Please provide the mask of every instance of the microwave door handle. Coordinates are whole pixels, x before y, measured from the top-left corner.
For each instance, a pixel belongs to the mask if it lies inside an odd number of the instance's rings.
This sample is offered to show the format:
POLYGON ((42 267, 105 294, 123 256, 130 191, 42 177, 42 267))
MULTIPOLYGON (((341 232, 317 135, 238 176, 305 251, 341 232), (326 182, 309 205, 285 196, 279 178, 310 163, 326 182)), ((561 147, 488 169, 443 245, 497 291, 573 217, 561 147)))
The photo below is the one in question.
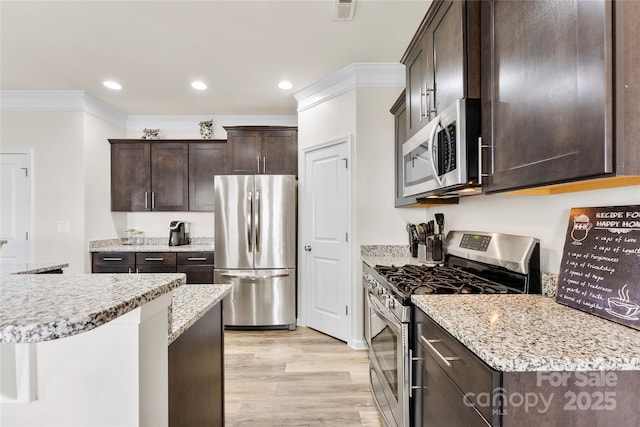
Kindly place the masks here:
POLYGON ((440 119, 438 116, 437 122, 434 126, 434 128, 429 139, 429 145, 428 149, 431 160, 431 167, 433 171, 435 178, 440 187, 444 186, 440 178, 436 169, 433 153, 434 143, 434 139, 440 125, 440 119))

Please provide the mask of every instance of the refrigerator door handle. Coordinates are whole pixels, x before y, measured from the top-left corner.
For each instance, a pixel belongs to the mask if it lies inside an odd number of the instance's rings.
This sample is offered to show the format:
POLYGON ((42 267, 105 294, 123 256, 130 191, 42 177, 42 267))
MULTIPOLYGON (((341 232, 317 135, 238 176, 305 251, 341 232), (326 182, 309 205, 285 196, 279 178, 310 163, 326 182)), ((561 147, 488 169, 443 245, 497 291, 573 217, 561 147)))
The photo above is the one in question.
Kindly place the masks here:
POLYGON ((261 241, 261 207, 260 194, 260 190, 256 190, 256 195, 255 200, 256 204, 255 227, 255 241, 256 251, 260 253, 261 247, 260 249, 261 241))
POLYGON ((288 277, 291 275, 288 273, 282 273, 270 275, 262 275, 258 276, 250 274, 229 274, 225 273, 220 276, 233 279, 254 280, 263 280, 267 279, 280 278, 288 277))
POLYGON ((247 200, 249 205, 247 217, 247 235, 249 252, 253 251, 253 227, 252 220, 254 207, 253 206, 253 196, 252 191, 249 190, 247 200))

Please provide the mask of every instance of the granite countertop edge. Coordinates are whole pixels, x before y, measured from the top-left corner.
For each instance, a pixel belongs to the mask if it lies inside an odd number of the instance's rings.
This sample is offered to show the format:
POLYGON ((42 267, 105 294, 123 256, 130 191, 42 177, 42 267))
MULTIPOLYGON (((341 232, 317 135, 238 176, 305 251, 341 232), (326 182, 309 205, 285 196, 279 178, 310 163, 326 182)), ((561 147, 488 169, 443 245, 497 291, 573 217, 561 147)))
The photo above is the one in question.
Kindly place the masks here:
POLYGON ((114 245, 99 247, 92 247, 88 250, 93 253, 104 252, 214 252, 214 244, 194 244, 175 246, 170 246, 167 244, 156 244, 134 245, 114 244, 114 245))
MULTIPOLYGON (((2 285, 3 299, 9 292, 13 293, 0 312, 2 319, 0 326, 0 343, 35 343, 64 338, 90 331, 172 291, 186 282, 186 276, 182 273, 155 274, 145 275, 96 275, 88 274, 72 276, 64 275, 10 275, 4 276, 2 285), (77 293, 64 294, 65 285, 71 283, 71 286, 86 285, 86 289, 91 289, 91 280, 107 280, 111 277, 116 281, 129 279, 134 276, 137 281, 147 280, 151 283, 148 288, 140 292, 127 289, 127 296, 106 304, 87 298, 89 307, 81 307, 76 310, 75 306, 80 306, 77 293), (14 291, 20 286, 31 286, 31 292, 34 286, 50 286, 42 291, 50 295, 51 302, 40 300, 35 313, 26 313, 16 318, 15 311, 11 312, 12 305, 24 298, 30 303, 28 292, 26 297, 21 295, 16 298, 20 293, 14 291), (56 313, 70 308, 54 304, 56 300, 71 301, 70 306, 74 306, 72 315, 56 313), (56 295, 52 288, 60 287, 60 294, 56 295), (54 280, 51 276, 57 276, 54 280), (9 289, 13 286, 14 290, 9 289)), ((108 289, 115 284, 101 282, 103 286, 94 286, 95 295, 108 289)))
POLYGON ((168 344, 172 343, 194 324, 212 308, 219 303, 231 292, 232 285, 214 285, 194 284, 180 286, 173 291, 173 301, 171 315, 171 328, 168 339, 168 344))
POLYGON ((60 264, 52 263, 2 263, 0 266, 0 271, 4 274, 34 274, 45 273, 51 271, 58 270, 69 267, 69 263, 58 263, 60 264))
POLYGON ((468 296, 455 295, 413 296, 411 302, 491 367, 501 372, 551 371, 586 371, 607 370, 632 371, 640 370, 640 332, 629 328, 557 303, 553 299, 537 295, 468 296), (545 318, 551 312, 555 319, 545 318), (532 309, 518 310, 527 305, 532 309))

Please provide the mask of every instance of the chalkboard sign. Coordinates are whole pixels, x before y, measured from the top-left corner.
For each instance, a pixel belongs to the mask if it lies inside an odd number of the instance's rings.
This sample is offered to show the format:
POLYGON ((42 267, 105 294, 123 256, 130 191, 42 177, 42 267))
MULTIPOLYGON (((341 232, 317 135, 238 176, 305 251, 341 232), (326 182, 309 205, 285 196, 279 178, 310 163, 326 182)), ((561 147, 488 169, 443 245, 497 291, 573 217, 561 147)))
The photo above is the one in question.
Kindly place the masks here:
POLYGON ((640 205, 628 206, 584 208, 572 208, 569 220, 558 284, 557 302, 640 330, 640 205))

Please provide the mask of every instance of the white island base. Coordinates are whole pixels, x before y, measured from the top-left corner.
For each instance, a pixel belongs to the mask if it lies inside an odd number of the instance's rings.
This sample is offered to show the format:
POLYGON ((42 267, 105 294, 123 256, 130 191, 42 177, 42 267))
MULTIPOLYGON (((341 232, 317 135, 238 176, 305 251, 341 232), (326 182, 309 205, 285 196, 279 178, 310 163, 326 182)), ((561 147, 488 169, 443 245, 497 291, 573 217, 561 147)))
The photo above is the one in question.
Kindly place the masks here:
POLYGON ((169 292, 97 328, 69 337, 34 343, 0 344, 2 348, 2 400, 0 416, 0 425, 15 426, 149 426, 159 427, 168 425, 168 358, 167 353, 168 337, 168 308, 173 298, 169 292))

